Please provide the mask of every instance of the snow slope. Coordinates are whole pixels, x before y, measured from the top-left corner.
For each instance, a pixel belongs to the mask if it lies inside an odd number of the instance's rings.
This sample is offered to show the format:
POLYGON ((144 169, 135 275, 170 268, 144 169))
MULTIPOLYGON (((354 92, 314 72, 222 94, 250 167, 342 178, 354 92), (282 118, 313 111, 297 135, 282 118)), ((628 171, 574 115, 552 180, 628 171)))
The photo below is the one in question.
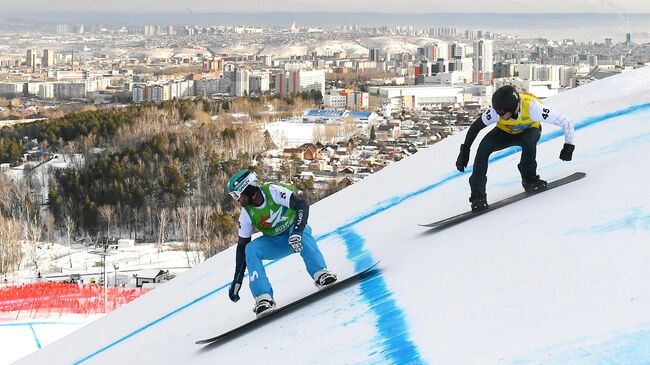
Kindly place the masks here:
MULTIPOLYGON (((550 180, 583 170, 589 175, 584 179, 506 207, 433 235, 418 225, 468 210, 468 173, 456 173, 454 163, 464 132, 387 168, 313 206, 310 220, 330 268, 343 275, 380 259, 381 273, 220 346, 203 348, 193 342, 229 329, 252 318, 252 297, 245 286, 240 303, 229 302, 227 290, 234 268, 233 247, 126 306, 23 359, 20 364, 142 363, 189 364, 237 363, 368 364, 386 363, 475 364, 650 364, 650 265, 650 195, 647 191, 650 165, 645 159, 650 155, 650 68, 644 68, 580 87, 545 101, 576 120, 576 149, 572 163, 557 159, 563 142, 560 130, 546 124, 538 149, 539 174, 550 180)), ((267 266, 280 305, 314 289, 297 254, 267 266)), ((512 148, 493 155, 488 178, 488 199, 494 201, 521 191, 517 168, 519 154, 512 148)))

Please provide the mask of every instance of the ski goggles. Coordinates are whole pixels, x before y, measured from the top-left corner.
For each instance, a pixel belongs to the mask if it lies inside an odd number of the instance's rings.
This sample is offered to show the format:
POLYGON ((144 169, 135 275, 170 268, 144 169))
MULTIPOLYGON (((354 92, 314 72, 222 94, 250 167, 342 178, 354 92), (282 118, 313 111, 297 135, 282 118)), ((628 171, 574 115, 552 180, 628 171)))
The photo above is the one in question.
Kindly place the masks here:
POLYGON ((242 186, 238 189, 234 191, 230 191, 229 193, 231 197, 232 197, 236 200, 239 200, 241 196, 245 190, 250 185, 246 184, 242 184, 242 186))
POLYGON ((502 117, 506 115, 509 111, 508 111, 501 109, 495 109, 496 113, 500 116, 502 117))
POLYGON ((253 191, 252 190, 254 186, 253 182, 246 181, 242 183, 238 189, 229 192, 230 196, 234 198, 235 200, 239 200, 242 194, 249 195, 247 196, 251 196, 253 195, 253 191), (246 192, 248 188, 248 193, 246 193, 246 192))
POLYGON ((507 116, 506 115, 506 114, 510 113, 511 117, 515 116, 517 115, 519 110, 520 110, 520 106, 518 104, 517 107, 513 110, 495 109, 496 113, 501 117, 507 116))

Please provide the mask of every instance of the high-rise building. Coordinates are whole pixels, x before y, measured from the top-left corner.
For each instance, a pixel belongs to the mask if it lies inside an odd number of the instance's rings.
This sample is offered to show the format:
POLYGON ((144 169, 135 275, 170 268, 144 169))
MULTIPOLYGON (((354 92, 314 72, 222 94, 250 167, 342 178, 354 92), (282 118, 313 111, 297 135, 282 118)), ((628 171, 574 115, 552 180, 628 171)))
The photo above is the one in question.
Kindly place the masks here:
POLYGON ((54 66, 54 53, 52 49, 45 49, 43 50, 42 63, 41 61, 42 67, 50 67, 54 66))
POLYGON ((434 61, 440 58, 449 59, 448 44, 445 42, 441 42, 439 43, 435 43, 418 48, 417 51, 418 58, 422 60, 429 60, 434 61))
POLYGON ((377 62, 380 60, 380 50, 376 48, 371 48, 369 51, 369 57, 370 61, 377 62))
POLYGON ((145 91, 146 85, 144 84, 134 84, 132 87, 132 94, 133 102, 137 104, 139 104, 145 101, 145 91))
POLYGON ((541 65, 539 68, 539 72, 538 73, 540 82, 541 81, 559 81, 560 70, 561 66, 557 65, 541 65))
POLYGON ((254 92, 262 93, 269 90, 270 82, 270 76, 269 72, 263 71, 259 71, 251 73, 249 85, 249 89, 251 93, 254 92))
POLYGON ((535 81, 539 80, 539 71, 538 66, 540 65, 534 64, 517 64, 516 68, 519 78, 526 80, 535 81))
POLYGON ((303 70, 296 70, 298 71, 284 72, 275 75, 275 87, 278 93, 283 97, 292 94, 298 94, 307 91, 317 91, 324 95, 325 89, 325 74, 324 70, 313 70, 309 71, 303 70))
POLYGON ((32 49, 28 49, 26 53, 26 66, 29 67, 34 68, 36 65, 36 51, 32 49))
POLYGON ((422 60, 420 63, 419 71, 419 75, 426 76, 430 76, 432 71, 432 65, 430 61, 426 60, 422 60))
POLYGON ((467 45, 463 43, 452 43, 450 47, 450 59, 457 58, 462 58, 466 57, 467 51, 467 45))
POLYGON ((11 83, 0 83, 0 96, 9 97, 13 97, 18 96, 23 94, 24 84, 25 83, 19 82, 15 82, 11 83))
POLYGON ((626 33, 626 41, 625 43, 627 47, 628 45, 628 47, 632 45, 631 34, 632 33, 626 33))
POLYGON ((493 78, 493 40, 478 39, 473 44, 474 48, 473 61, 473 82, 477 84, 488 84, 492 82, 493 78))
POLYGON ((66 35, 68 32, 68 25, 66 24, 59 24, 56 26, 57 34, 62 35, 66 35))
POLYGON ((168 25, 167 28, 167 35, 171 35, 170 36, 175 34, 174 31, 173 25, 168 25))
POLYGON ((53 92, 54 98, 59 99, 86 98, 88 89, 88 84, 85 82, 58 82, 53 84, 54 89, 53 92))
POLYGON ((494 65, 493 70, 494 68, 494 78, 505 78, 514 77, 515 73, 515 66, 517 65, 507 62, 499 62, 494 65))
POLYGON ((561 87, 575 87, 575 78, 578 70, 574 67, 568 66, 561 66, 559 70, 559 83, 561 87))
POLYGON ((448 64, 447 60, 443 58, 438 58, 435 63, 432 63, 431 74, 436 74, 440 73, 447 72, 449 67, 448 64))
POLYGON ((144 35, 147 36, 152 36, 156 35, 156 26, 149 25, 145 25, 143 31, 144 35))
POLYGON ((164 85, 156 84, 155 84, 151 86, 151 100, 154 102, 161 102, 165 100, 164 95, 164 89, 165 89, 164 85))
POLYGON ((49 83, 44 83, 40 85, 39 86, 39 90, 37 96, 42 99, 50 99, 54 98, 54 88, 53 84, 49 83))
POLYGON ((235 96, 240 97, 244 96, 249 95, 250 91, 249 89, 250 77, 251 71, 245 68, 238 68, 235 72, 235 96))
POLYGON ((426 60, 434 60, 438 58, 438 45, 434 43, 435 44, 424 46, 420 52, 422 57, 426 60))

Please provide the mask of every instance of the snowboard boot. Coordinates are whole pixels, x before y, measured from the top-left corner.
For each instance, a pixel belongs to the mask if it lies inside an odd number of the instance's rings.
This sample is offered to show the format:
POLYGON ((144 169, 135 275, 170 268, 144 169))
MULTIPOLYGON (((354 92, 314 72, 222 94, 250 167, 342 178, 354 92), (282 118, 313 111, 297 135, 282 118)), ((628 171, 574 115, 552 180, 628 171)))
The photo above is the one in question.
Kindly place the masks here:
POLYGON ((527 193, 533 193, 538 192, 545 189, 547 185, 546 181, 540 179, 539 175, 536 175, 534 178, 530 179, 523 179, 522 181, 522 185, 524 189, 527 193))
POLYGON ((270 295, 266 294, 262 294, 256 298, 256 303, 253 311, 255 312, 257 319, 272 312, 276 305, 274 301, 270 295))
POLYGON ((333 273, 326 269, 322 269, 314 274, 315 285, 320 289, 321 289, 336 282, 337 278, 336 274, 333 273))
POLYGON ((469 200, 471 204, 471 208, 473 213, 475 213, 483 211, 488 209, 487 197, 486 194, 474 194, 474 193, 470 196, 469 200))

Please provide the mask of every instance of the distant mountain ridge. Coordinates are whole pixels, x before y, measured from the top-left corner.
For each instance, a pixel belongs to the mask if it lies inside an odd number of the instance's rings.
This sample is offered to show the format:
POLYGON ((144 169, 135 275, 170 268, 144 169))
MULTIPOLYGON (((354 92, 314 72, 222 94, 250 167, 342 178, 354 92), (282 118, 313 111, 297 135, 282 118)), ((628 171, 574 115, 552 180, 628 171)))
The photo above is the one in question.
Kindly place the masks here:
MULTIPOLYGON (((299 26, 329 26, 346 24, 364 26, 380 26, 411 25, 419 27, 428 26, 432 27, 472 25, 472 29, 487 26, 497 26, 504 27, 504 18, 509 28, 528 25, 532 21, 550 26, 557 23, 569 24, 573 27, 594 25, 596 20, 599 26, 615 24, 625 25, 626 14, 581 13, 427 13, 335 12, 271 12, 249 13, 223 12, 197 13, 189 9, 185 13, 160 13, 150 12, 128 13, 113 12, 27 11, 4 11, 0 18, 2 22, 55 24, 60 23, 72 23, 118 25, 172 24, 214 25, 288 26, 295 21, 299 26)), ((629 14, 630 27, 642 26, 645 31, 648 27, 648 14, 629 14)))

